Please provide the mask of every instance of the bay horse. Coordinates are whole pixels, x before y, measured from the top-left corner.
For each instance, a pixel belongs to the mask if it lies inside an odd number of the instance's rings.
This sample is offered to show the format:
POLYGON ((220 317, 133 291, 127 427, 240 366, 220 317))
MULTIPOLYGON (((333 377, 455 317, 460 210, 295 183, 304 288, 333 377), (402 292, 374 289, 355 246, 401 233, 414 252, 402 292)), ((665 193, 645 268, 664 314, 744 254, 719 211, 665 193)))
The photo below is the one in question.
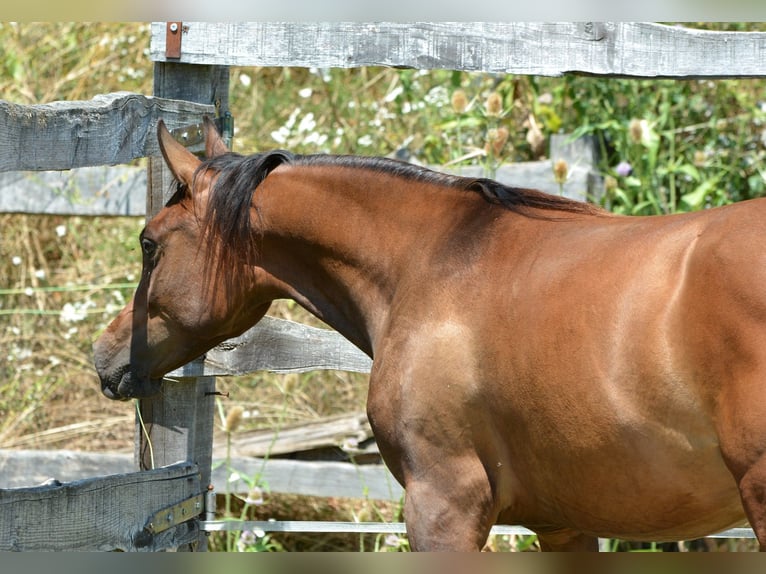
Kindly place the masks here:
POLYGON ((763 551, 766 541, 766 202, 759 199, 693 213, 648 217, 617 216, 585 203, 488 180, 457 177, 388 159, 272 152, 243 156, 228 151, 209 120, 205 122, 207 159, 200 160, 172 138, 161 121, 157 130, 162 155, 177 181, 174 195, 139 235, 144 267, 134 298, 94 343, 95 363, 105 396, 117 400, 159 393, 161 376, 258 323, 275 299, 290 298, 341 333, 373 359, 368 392, 368 416, 384 461, 406 492, 404 512, 410 544, 414 550, 481 550, 493 523, 522 524, 537 533, 542 550, 598 550, 597 536, 640 541, 684 541, 750 522, 763 551))

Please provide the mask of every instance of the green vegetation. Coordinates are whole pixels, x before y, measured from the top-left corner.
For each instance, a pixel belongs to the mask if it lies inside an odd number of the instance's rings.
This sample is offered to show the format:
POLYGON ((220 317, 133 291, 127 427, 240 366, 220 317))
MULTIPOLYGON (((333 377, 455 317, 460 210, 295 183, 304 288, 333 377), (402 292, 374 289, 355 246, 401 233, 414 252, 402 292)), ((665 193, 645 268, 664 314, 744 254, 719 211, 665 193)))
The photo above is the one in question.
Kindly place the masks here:
MULTIPOLYGON (((593 134, 600 144, 606 193, 595 200, 619 213, 642 215, 702 209, 766 194, 766 129, 761 80, 636 80, 581 77, 547 78, 372 68, 346 70, 237 68, 231 69, 231 102, 236 128, 234 148, 242 153, 281 146, 302 153, 322 152, 404 156, 425 164, 472 163, 483 165, 490 176, 499 164, 544 158, 548 135, 555 133, 593 134)), ((136 237, 144 221, 134 218, 97 218, 0 215, 0 442, 0 447, 132 450, 132 407, 103 399, 91 362, 91 342, 131 295, 140 266, 136 237)), ((0 28, 0 99, 26 104, 91 98, 98 94, 124 90, 152 94, 152 64, 148 57, 149 29, 147 24, 1 23, 0 28)), ((242 408, 247 415, 239 429, 267 427, 364 408, 366 377, 333 372, 280 376, 262 374, 220 381, 219 387, 232 394, 222 409, 242 408)), ((279 549, 288 543, 258 536, 216 541, 220 549, 279 549)), ((401 539, 356 540, 356 549, 400 549, 407 546, 401 539)), ((277 304, 272 314, 305 321, 313 320, 291 303, 277 304)), ((533 540, 493 540, 495 548, 526 548, 533 540)), ((259 506, 255 498, 232 510, 239 514, 259 506)), ((373 514, 381 510, 373 506, 346 511, 373 514)), ((266 487, 253 478, 253 491, 266 487)), ((388 508, 385 516, 394 517, 399 509, 388 508)))

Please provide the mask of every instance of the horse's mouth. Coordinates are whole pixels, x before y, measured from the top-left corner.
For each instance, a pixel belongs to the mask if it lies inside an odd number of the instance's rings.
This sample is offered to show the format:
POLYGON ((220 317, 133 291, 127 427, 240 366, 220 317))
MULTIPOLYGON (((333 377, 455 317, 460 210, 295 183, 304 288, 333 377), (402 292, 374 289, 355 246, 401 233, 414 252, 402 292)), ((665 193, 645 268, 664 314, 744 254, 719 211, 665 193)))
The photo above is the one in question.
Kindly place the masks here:
POLYGON ((108 399, 124 401, 135 398, 149 398, 160 393, 162 379, 156 379, 146 376, 139 376, 131 370, 129 364, 118 369, 107 378, 102 378, 102 392, 108 399))

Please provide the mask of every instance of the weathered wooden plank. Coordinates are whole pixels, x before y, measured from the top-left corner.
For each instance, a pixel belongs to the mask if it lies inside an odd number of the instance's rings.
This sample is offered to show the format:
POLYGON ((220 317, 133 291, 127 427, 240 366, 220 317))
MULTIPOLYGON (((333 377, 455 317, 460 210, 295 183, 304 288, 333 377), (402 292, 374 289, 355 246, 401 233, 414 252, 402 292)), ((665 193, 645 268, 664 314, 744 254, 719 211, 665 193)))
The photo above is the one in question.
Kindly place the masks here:
MULTIPOLYGON (((191 65, 172 63, 157 63, 154 67, 154 95, 160 97, 200 103, 214 108, 216 117, 223 115, 228 110, 229 88, 229 69, 221 66, 191 65)), ((148 160, 148 170, 149 186, 146 201, 148 217, 153 217, 164 205, 172 193, 171 182, 172 176, 163 159, 159 154, 154 154, 148 160)), ((156 128, 153 135, 156 144, 156 128)))
MULTIPOLYGON (((340 447, 351 455, 357 452, 367 454, 371 451, 360 449, 359 444, 373 437, 372 429, 365 413, 354 413, 322 418, 293 425, 286 425, 279 428, 240 432, 232 436, 229 448, 233 456, 242 457, 257 457, 274 456, 330 447, 340 447)), ((222 445, 216 452, 220 458, 224 455, 222 445)), ((376 447, 372 452, 377 452, 376 447)))
POLYGON ((146 169, 129 166, 95 166, 62 171, 22 171, 0 172, 0 213, 25 213, 29 214, 99 216, 144 216, 145 212, 147 178, 146 169))
POLYGON ((168 374, 168 378, 179 377, 238 375, 264 370, 284 373, 328 369, 367 373, 370 369, 372 360, 336 331, 311 327, 301 324, 271 317, 264 317, 257 325, 240 336, 229 340, 207 352, 205 356, 168 374))
POLYGON ((171 129, 199 122, 204 114, 215 115, 215 106, 177 100, 152 97, 124 92, 95 96, 91 101, 56 102, 37 105, 20 105, 0 100, 0 167, 0 171, 41 170, 65 170, 77 167, 128 163, 135 159, 159 154, 156 133, 156 122, 161 117, 171 129))
MULTIPOLYGON (((211 479, 215 378, 208 376, 201 376, 191 380, 165 381, 162 394, 138 401, 142 419, 136 421, 135 449, 137 465, 142 470, 180 460, 193 461, 199 466, 202 482, 207 485, 211 479)), ((159 63, 154 65, 154 95, 163 98, 175 98, 212 107, 218 116, 228 112, 229 69, 221 66, 192 66, 184 64, 159 63)), ((166 203, 173 177, 161 157, 151 157, 148 163, 147 173, 149 182, 146 199, 147 220, 156 215, 166 203)), ((200 534, 196 546, 197 550, 207 550, 207 539, 200 534)), ((190 550, 189 546, 181 546, 178 550, 190 550)))
MULTIPOLYGON (((379 500, 400 500, 403 491, 384 465, 378 464, 357 465, 347 462, 307 461, 233 456, 227 465, 225 457, 216 457, 213 463, 212 482, 217 492, 222 493, 228 487, 231 492, 247 493, 250 487, 242 477, 259 477, 269 490, 276 493, 332 497, 368 498, 379 500), (232 471, 236 471, 240 477, 230 482, 232 471)), ((0 486, 7 488, 28 487, 52 478, 65 482, 114 473, 129 472, 133 467, 131 454, 112 454, 56 450, 51 451, 33 450, 0 450, 0 486)))
MULTIPOLYGON (((146 470, 168 465, 181 461, 193 462, 198 471, 201 483, 206 488, 211 480, 215 378, 211 377, 199 377, 195 379, 183 379, 164 382, 161 395, 155 398, 139 400, 140 417, 136 420, 134 459, 139 470, 146 470)), ((207 550, 207 538, 198 531, 196 536, 177 545, 179 550, 207 550)))
MULTIPOLYGON (((766 32, 713 32, 650 23, 612 22, 389 22, 375 23, 341 22, 186 22, 180 62, 246 66, 339 67, 380 66, 553 76, 574 72, 602 75, 649 77, 754 77, 766 75, 766 32)), ((151 55, 154 61, 165 61, 165 22, 156 22, 152 24, 151 55)))
POLYGON ((0 489, 6 489, 38 486, 49 480, 53 480, 64 483, 105 475, 135 472, 132 454, 112 453, 98 453, 67 450, 52 450, 0 449, 0 489))
MULTIPOLYGON (((235 480, 229 482, 230 492, 248 492, 250 487, 247 481, 237 477, 258 477, 271 492, 326 497, 367 498, 377 500, 400 501, 403 495, 403 489, 384 465, 377 464, 363 465, 356 465, 346 462, 316 461, 300 461, 280 459, 233 458, 229 467, 236 471, 235 480)), ((222 479, 214 482, 217 492, 223 492, 226 486, 226 467, 222 466, 214 471, 214 477, 219 470, 223 471, 222 479)))
POLYGON ((26 488, 0 490, 0 551, 91 551, 95 550, 154 551, 194 542, 199 536, 199 526, 193 521, 182 524, 153 536, 143 533, 148 520, 154 513, 201 492, 199 473, 196 465, 185 463, 141 473, 118 474, 66 483, 26 488))

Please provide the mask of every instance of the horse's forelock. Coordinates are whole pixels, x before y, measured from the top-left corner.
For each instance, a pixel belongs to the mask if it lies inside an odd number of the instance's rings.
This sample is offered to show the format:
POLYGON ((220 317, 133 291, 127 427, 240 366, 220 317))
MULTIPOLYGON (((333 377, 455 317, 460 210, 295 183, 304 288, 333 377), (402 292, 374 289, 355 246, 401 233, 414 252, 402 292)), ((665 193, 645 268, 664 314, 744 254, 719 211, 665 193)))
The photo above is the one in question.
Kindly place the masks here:
POLYGON ((251 226, 250 209, 254 195, 258 187, 272 170, 283 163, 289 163, 293 157, 289 152, 277 150, 246 156, 234 153, 223 154, 204 161, 200 164, 197 173, 204 173, 209 170, 218 174, 208 196, 208 204, 203 223, 204 234, 207 239, 207 274, 212 277, 219 272, 231 282, 239 276, 238 271, 254 263, 257 255, 257 243, 254 239, 251 226))

